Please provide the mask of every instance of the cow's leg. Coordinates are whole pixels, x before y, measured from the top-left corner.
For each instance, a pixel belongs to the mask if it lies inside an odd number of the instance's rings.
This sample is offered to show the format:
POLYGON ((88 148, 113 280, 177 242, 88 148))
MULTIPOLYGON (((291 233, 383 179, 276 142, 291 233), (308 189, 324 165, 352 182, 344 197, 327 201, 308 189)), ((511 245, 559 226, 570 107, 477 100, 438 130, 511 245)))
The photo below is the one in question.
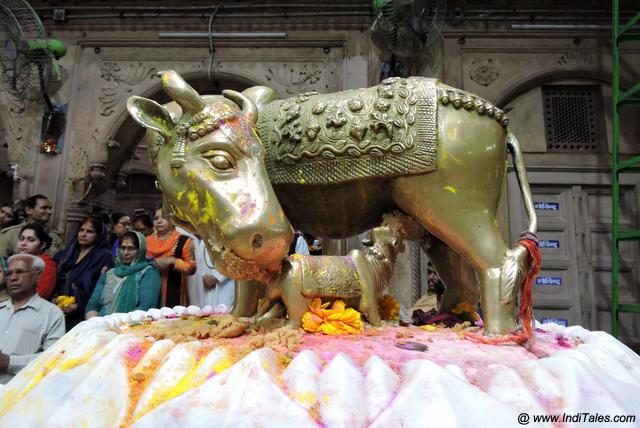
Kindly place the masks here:
POLYGON ((309 309, 311 299, 303 295, 300 286, 295 286, 293 278, 284 278, 282 286, 282 299, 287 309, 289 319, 287 323, 287 326, 293 329, 301 328, 302 323, 302 317, 309 309))
MULTIPOLYGON (((431 233, 460 255, 476 273, 480 287, 486 334, 506 334, 515 327, 514 302, 502 304, 500 279, 508 248, 501 234, 496 216, 497 209, 507 172, 507 162, 506 132, 494 119, 463 109, 456 109, 450 105, 438 106, 437 141, 438 149, 435 171, 421 175, 395 178, 392 183, 392 197, 401 209, 415 218, 431 233)), ((504 269, 505 274, 511 270, 504 269)))
POLYGON ((311 298, 304 296, 302 291, 303 277, 303 269, 301 263, 295 258, 290 258, 289 263, 285 263, 283 270, 279 278, 277 283, 272 284, 274 292, 271 297, 277 297, 281 298, 287 310, 289 319, 286 326, 295 329, 301 327, 302 323, 302 317, 309 309, 311 298), (276 295, 275 291, 279 292, 276 295))
POLYGON ((454 251, 461 255, 464 259, 476 272, 480 286, 482 307, 486 334, 507 334, 515 328, 514 306, 513 302, 501 304, 500 289, 500 278, 503 261, 508 248, 502 237, 495 218, 495 213, 482 205, 474 207, 467 203, 461 201, 459 206, 432 202, 439 197, 443 198, 448 195, 435 195, 431 192, 430 198, 418 198, 419 204, 424 203, 428 200, 430 205, 429 210, 423 207, 424 212, 417 211, 415 206, 402 206, 401 200, 397 199, 401 208, 421 221, 430 232, 437 236, 454 251))
POLYGON ((259 325, 266 325, 271 321, 277 319, 286 317, 286 308, 279 302, 274 303, 266 300, 261 301, 265 308, 259 308, 257 316, 258 316, 257 323, 259 325))
POLYGON ((352 250, 349 254, 355 264, 361 287, 361 297, 358 305, 358 309, 361 313, 365 314, 369 323, 375 326, 381 326, 381 318, 379 312, 376 290, 376 271, 370 260, 368 260, 364 253, 359 250, 352 250))
POLYGON ((457 306, 461 302, 465 301, 475 306, 480 300, 480 291, 475 272, 467 262, 457 253, 439 239, 432 235, 428 235, 421 245, 445 286, 445 291, 439 309, 444 312, 449 312, 457 306))
POLYGON ((251 280, 244 281, 235 281, 235 294, 232 315, 239 317, 250 317, 257 313, 259 299, 264 298, 267 286, 259 282, 251 280))

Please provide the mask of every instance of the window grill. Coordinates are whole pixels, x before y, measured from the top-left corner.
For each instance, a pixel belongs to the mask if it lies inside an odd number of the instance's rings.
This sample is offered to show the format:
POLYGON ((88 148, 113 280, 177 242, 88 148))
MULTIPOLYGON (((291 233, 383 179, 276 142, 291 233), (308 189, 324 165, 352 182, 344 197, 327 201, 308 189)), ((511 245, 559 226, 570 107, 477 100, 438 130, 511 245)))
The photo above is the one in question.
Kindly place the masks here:
POLYGON ((547 150, 551 152, 601 152, 601 142, 605 141, 604 134, 604 127, 602 121, 601 94, 599 86, 542 86, 547 150))

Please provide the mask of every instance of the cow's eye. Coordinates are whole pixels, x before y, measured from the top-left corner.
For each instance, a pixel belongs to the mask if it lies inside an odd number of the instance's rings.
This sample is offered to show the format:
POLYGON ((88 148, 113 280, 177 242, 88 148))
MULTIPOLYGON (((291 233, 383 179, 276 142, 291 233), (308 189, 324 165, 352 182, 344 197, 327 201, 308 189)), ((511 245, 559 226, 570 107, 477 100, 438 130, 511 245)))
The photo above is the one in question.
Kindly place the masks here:
POLYGON ((222 170, 227 170, 232 168, 233 166, 229 159, 226 157, 222 155, 216 155, 210 159, 211 164, 216 168, 222 170))
POLYGON ((234 163, 233 159, 229 153, 217 150, 210 150, 201 154, 210 164, 213 168, 219 171, 228 171, 234 169, 234 163))

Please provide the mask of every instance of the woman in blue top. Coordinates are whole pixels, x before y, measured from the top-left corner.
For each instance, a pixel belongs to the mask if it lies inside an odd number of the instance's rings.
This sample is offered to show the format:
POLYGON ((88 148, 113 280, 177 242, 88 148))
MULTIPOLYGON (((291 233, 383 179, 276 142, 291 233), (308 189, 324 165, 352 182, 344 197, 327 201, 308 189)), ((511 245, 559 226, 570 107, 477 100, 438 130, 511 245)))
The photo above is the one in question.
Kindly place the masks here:
POLYGON ((55 255, 54 260, 57 264, 57 275, 56 287, 54 295, 63 295, 74 296, 76 300, 74 304, 61 308, 65 314, 66 329, 68 331, 84 319, 86 305, 93 292, 101 273, 114 266, 114 261, 108 248, 105 226, 99 217, 90 216, 83 221, 74 239, 69 243, 65 249, 55 255))
POLYGON ((86 307, 86 318, 107 315, 113 313, 124 313, 136 310, 145 310, 160 307, 160 293, 162 282, 158 270, 146 258, 146 240, 143 234, 133 231, 128 231, 119 240, 118 255, 115 268, 110 269, 102 275, 86 307))

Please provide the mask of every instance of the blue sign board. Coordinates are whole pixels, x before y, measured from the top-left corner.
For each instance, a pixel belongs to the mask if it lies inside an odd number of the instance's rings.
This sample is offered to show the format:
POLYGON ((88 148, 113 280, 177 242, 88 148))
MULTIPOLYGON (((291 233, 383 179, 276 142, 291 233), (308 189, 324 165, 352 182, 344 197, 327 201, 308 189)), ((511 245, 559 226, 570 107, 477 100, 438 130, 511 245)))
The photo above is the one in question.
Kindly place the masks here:
POLYGON ((559 249, 560 245, 558 240, 540 240, 539 243, 540 248, 548 248, 559 249))
POLYGON ((547 323, 553 323, 567 327, 568 325, 568 320, 566 319, 558 318, 548 317, 546 318, 542 318, 541 321, 542 324, 547 323))
POLYGON ((534 207, 536 210, 547 211, 558 211, 559 209, 559 203, 555 202, 534 202, 534 207))
POLYGON ((537 277, 536 278, 536 285, 547 286, 561 286, 562 284, 562 278, 560 277, 549 277, 545 276, 539 277, 541 276, 537 277))

